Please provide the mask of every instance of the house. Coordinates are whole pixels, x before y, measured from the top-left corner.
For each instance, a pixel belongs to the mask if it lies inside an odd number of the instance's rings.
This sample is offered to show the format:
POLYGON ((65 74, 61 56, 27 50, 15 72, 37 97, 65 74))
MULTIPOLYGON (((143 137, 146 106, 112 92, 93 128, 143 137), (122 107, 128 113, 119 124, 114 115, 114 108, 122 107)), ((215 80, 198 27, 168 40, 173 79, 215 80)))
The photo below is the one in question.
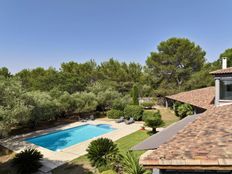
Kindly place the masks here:
POLYGON ((195 115, 189 116, 173 125, 172 125, 159 133, 154 135, 140 144, 134 147, 134 149, 138 148, 139 150, 143 150, 142 146, 148 151, 143 154, 140 159, 140 163, 146 168, 153 169, 153 174, 198 174, 209 173, 207 174, 220 173, 227 174, 232 173, 232 95, 232 68, 226 68, 226 61, 224 58, 223 63, 223 69, 212 72, 211 73, 215 78, 215 88, 210 87, 182 93, 172 96, 166 97, 172 100, 179 101, 185 103, 185 102, 190 104, 198 109, 204 109, 205 111, 195 115))

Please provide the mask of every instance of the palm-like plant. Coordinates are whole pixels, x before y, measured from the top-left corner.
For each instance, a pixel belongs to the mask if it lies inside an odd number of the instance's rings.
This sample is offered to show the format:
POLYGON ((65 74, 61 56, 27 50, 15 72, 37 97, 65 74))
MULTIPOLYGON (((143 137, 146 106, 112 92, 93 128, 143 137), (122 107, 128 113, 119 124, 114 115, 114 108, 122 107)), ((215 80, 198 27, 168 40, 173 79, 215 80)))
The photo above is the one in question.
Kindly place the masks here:
POLYGON ((90 161, 92 166, 97 167, 95 168, 105 167, 111 164, 114 160, 118 158, 119 151, 116 144, 114 144, 112 140, 105 138, 99 138, 99 139, 92 141, 88 147, 87 150, 88 153, 87 156, 90 161))
POLYGON ((40 160, 41 160, 43 156, 38 150, 29 148, 17 154, 16 155, 13 160, 13 166, 15 166, 17 170, 17 173, 22 174, 30 174, 38 171, 38 170, 41 166, 40 160))
POLYGON ((144 174, 148 172, 139 164, 139 159, 137 158, 136 157, 132 152, 127 152, 123 159, 123 173, 126 174, 144 174))

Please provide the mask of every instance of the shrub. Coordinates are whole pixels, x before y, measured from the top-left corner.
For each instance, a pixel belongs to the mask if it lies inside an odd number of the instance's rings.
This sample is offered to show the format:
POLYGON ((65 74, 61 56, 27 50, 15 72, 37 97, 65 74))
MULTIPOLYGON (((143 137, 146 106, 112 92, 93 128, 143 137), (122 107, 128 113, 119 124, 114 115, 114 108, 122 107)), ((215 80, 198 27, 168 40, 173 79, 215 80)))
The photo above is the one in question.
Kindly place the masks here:
POLYGON ((124 115, 123 111, 121 111, 116 109, 112 109, 107 112, 107 116, 108 118, 117 119, 124 115))
POLYGON ((176 116, 180 116, 178 114, 178 107, 182 104, 179 102, 175 102, 173 105, 173 109, 176 116))
POLYGON ((87 156, 90 161, 92 166, 99 168, 106 167, 112 165, 112 162, 114 162, 116 158, 117 159, 119 152, 119 151, 116 144, 111 140, 106 138, 99 138, 99 139, 92 141, 88 147, 87 150, 88 153, 87 156))
POLYGON ((156 112, 152 111, 147 111, 146 109, 143 113, 143 115, 142 120, 145 121, 147 117, 151 117, 155 115, 153 114, 156 112))
POLYGON ((156 128, 162 125, 163 125, 163 119, 162 121, 161 116, 159 111, 157 112, 153 112, 153 114, 150 110, 150 112, 145 112, 144 116, 143 117, 144 122, 145 120, 145 125, 152 128, 152 130, 155 134, 156 131, 156 128))
POLYGON ((141 120, 143 113, 143 108, 141 106, 137 105, 127 105, 124 110, 124 114, 125 118, 129 118, 131 117, 135 119, 133 120, 141 120))
POLYGON ((186 116, 194 114, 193 113, 193 109, 191 105, 187 104, 182 104, 178 106, 177 111, 179 117, 182 118, 186 117, 186 116))
POLYGON ((154 105, 156 103, 152 102, 145 102, 141 103, 142 106, 147 109, 151 109, 154 105))
POLYGON ((38 169, 42 166, 40 162, 43 156, 38 150, 34 149, 27 149, 17 154, 16 155, 13 160, 12 164, 16 167, 17 171, 17 173, 22 174, 30 174, 38 171, 38 169))

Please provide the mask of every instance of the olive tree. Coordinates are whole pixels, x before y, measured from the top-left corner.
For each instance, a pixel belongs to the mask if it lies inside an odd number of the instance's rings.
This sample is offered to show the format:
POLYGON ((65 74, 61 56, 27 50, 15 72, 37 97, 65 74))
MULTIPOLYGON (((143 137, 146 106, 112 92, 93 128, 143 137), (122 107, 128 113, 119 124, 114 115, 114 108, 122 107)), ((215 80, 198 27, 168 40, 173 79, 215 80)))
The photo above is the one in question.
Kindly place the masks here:
POLYGON ((12 78, 7 78, 0 77, 0 136, 5 136, 10 132, 12 127, 17 125, 20 124, 25 123, 30 119, 31 107, 31 106, 26 105, 25 101, 23 100, 22 95, 24 92, 21 86, 21 82, 16 79, 12 78))
POLYGON ((98 108, 99 108, 103 111, 110 109, 114 103, 114 101, 122 97, 122 95, 117 91, 115 89, 113 85, 106 82, 100 81, 93 84, 93 85, 88 87, 88 91, 89 91, 95 94, 98 104, 98 108))
POLYGON ((96 97, 96 95, 94 93, 90 92, 80 92, 82 93, 77 92, 72 95, 74 98, 76 103, 76 107, 75 112, 78 113, 85 113, 95 111, 98 104, 96 97))
POLYGON ((59 106, 58 102, 51 97, 48 92, 34 91, 29 92, 25 93, 24 98, 26 100, 27 104, 31 106, 32 108, 30 119, 31 126, 34 127, 38 124, 39 121, 46 120, 53 120, 57 118, 59 111, 59 106))

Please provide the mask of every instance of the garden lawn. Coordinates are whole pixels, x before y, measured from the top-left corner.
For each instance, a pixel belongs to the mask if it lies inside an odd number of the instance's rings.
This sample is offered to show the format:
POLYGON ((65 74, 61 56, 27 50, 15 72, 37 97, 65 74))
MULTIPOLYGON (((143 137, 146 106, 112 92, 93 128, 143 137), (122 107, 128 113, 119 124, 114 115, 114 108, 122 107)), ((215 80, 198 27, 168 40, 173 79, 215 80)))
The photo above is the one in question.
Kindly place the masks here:
POLYGON ((174 112, 175 111, 173 111, 168 108, 162 107, 157 108, 160 110, 161 115, 163 122, 164 120, 165 126, 166 127, 178 121, 179 121, 179 117, 176 116, 174 112))
MULTIPOLYGON (((116 142, 121 153, 124 154, 132 147, 137 144, 141 142, 149 137, 149 135, 147 131, 142 131, 140 130, 136 132, 122 138, 117 141, 116 142)), ((139 156, 138 157, 146 151, 134 151, 135 155, 139 156)))
MULTIPOLYGON (((74 174, 72 173, 81 174, 92 173, 94 170, 91 166, 86 155, 83 156, 78 158, 68 163, 57 168, 52 171, 53 174, 64 174, 62 173, 69 174, 74 174)), ((133 146, 144 140, 149 137, 147 131, 142 131, 140 130, 136 132, 122 138, 116 141, 116 143, 121 153, 124 154, 133 146)), ((136 150, 135 155, 139 157, 145 151, 137 151, 136 150)))
MULTIPOLYGON (((166 127, 178 121, 179 121, 179 117, 176 116, 173 110, 170 109, 162 106, 156 106, 156 109, 160 111, 161 117, 165 124, 164 127, 166 127)), ((150 110, 155 112, 157 111, 155 110, 150 110)))

